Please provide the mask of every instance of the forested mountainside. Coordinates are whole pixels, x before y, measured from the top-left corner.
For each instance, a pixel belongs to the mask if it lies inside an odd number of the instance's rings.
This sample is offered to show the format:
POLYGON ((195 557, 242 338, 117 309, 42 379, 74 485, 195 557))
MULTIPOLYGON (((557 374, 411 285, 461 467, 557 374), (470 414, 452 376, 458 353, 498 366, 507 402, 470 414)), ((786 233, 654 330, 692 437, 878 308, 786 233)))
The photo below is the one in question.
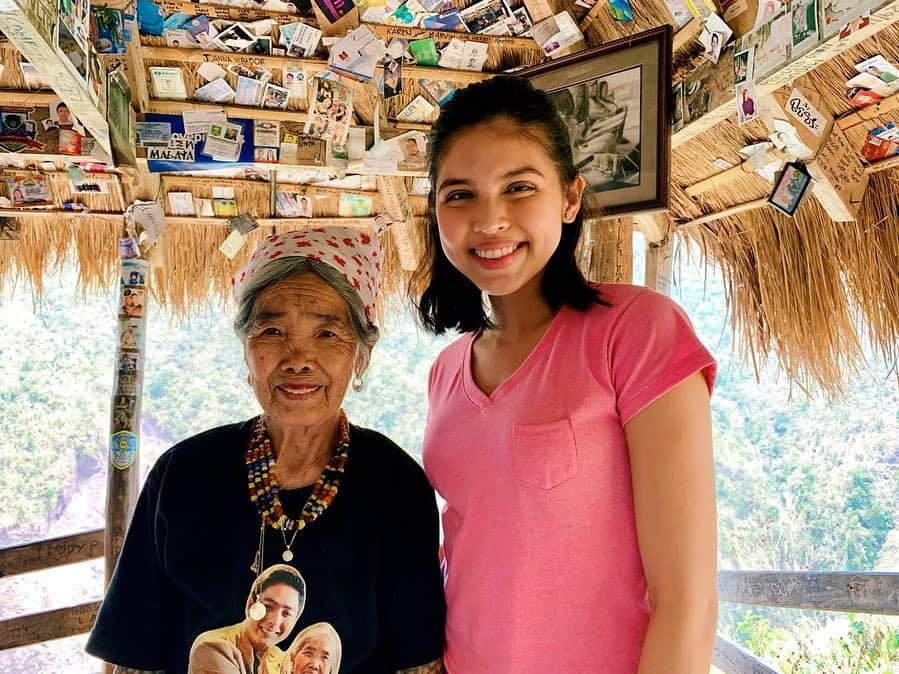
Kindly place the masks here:
MULTIPOLYGON (((766 367, 757 383, 752 367, 733 356, 721 281, 710 271, 684 265, 671 295, 687 310, 699 334, 720 361, 713 403, 719 506, 720 566, 726 568, 813 570, 899 570, 899 534, 896 529, 899 486, 899 382, 878 362, 850 381, 845 399, 830 401, 803 393, 766 367)), ((109 293, 76 291, 76 272, 67 269, 47 282, 43 299, 35 304, 28 288, 6 288, 0 299, 0 547, 102 526, 107 440, 114 355, 115 303, 109 293)), ((230 328, 229 308, 201 309, 187 320, 170 321, 164 312, 150 308, 143 408, 142 461, 144 471, 169 444, 212 426, 249 417, 257 412, 237 341, 230 328)), ((720 630, 788 672, 895 672, 899 667, 899 627, 895 620, 722 605, 720 630)), ((389 319, 361 394, 348 393, 347 406, 352 421, 380 429, 418 457, 426 409, 426 379, 431 360, 451 338, 435 339, 417 331, 408 312, 389 319)), ((49 573, 48 589, 34 590, 42 575, 0 580, 5 592, 3 618, 61 604, 53 583, 79 587, 70 603, 101 595, 103 574, 96 563, 89 572, 49 573)), ((79 655, 81 638, 0 654, 0 670, 5 672, 60 671, 100 671, 97 663, 79 655)))

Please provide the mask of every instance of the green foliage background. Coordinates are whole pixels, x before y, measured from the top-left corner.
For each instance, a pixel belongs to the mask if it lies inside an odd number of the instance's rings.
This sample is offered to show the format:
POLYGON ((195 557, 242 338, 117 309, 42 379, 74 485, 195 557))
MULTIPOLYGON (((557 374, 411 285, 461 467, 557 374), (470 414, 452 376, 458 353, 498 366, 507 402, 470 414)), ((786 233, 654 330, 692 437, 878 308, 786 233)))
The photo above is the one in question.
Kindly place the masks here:
MULTIPOLYGON (((720 369, 713 401, 720 538, 721 568, 816 570, 899 570, 899 537, 896 527, 899 484, 899 387, 885 365, 873 364, 865 375, 850 382, 845 399, 806 398, 768 367, 758 383, 752 371, 733 357, 721 282, 708 271, 685 267, 672 294, 686 309, 700 335, 719 360, 720 369)), ((85 479, 105 466, 115 342, 115 297, 102 293, 76 294, 72 269, 47 284, 44 298, 35 305, 27 288, 0 296, 0 546, 41 537, 85 479)), ((143 404, 144 468, 167 445, 212 426, 252 416, 259 411, 248 385, 240 347, 230 328, 229 311, 218 308, 203 309, 187 321, 173 323, 151 304, 143 404)), ((899 627, 890 619, 721 605, 720 631, 789 672, 899 672, 899 627)), ((361 394, 348 393, 346 404, 352 421, 381 430, 419 457, 426 405, 426 374, 435 355, 451 338, 436 340, 416 331, 408 314, 393 317, 385 327, 361 394)))

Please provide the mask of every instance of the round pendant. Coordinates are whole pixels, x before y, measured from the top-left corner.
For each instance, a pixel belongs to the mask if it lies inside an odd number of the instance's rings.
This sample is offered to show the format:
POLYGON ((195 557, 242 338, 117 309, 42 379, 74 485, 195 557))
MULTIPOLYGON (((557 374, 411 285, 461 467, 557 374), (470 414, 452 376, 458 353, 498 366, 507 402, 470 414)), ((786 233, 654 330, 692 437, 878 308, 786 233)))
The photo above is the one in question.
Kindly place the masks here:
POLYGON ((262 602, 257 599, 250 607, 248 611, 250 618, 257 621, 262 620, 265 616, 267 611, 266 606, 262 602))
POLYGON ((294 555, 290 549, 285 549, 285 550, 282 554, 282 558, 284 562, 289 562, 293 559, 294 555))

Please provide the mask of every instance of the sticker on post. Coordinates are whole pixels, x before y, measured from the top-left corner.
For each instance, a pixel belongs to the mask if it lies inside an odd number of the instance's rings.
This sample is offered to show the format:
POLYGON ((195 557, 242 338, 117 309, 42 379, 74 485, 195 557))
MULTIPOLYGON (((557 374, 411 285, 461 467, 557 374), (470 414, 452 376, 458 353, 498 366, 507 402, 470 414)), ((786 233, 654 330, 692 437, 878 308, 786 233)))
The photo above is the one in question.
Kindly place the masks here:
POLYGON ((134 433, 126 431, 122 431, 113 434, 111 438, 110 459, 112 464, 116 469, 121 470, 129 468, 134 462, 137 456, 138 448, 138 436, 134 433))

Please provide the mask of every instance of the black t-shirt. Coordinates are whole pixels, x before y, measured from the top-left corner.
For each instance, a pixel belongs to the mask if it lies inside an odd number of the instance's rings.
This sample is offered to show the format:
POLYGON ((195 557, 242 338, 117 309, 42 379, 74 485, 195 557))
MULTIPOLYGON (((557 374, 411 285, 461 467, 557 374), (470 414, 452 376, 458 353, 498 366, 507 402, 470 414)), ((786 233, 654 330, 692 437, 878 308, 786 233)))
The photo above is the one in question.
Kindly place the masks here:
MULTIPOLYGON (((258 548, 260 518, 249 498, 244 455, 254 420, 210 430, 170 448, 152 468, 140 496, 121 555, 85 650, 120 666, 178 674, 186 672, 190 648, 198 633, 243 621, 247 596, 255 576, 250 568, 258 548)), ((292 634, 278 645, 285 650, 302 627, 321 621, 332 623, 342 640, 341 673, 380 674, 431 662, 442 656, 445 607, 438 561, 438 526, 434 494, 421 468, 393 442, 375 431, 351 426, 349 456, 337 497, 323 514, 295 536, 292 565, 304 576, 307 588, 306 606, 292 634)), ((284 546, 280 532, 266 526, 264 566, 281 563, 284 546)), ((285 494, 289 514, 296 514, 308 489, 285 494)))

